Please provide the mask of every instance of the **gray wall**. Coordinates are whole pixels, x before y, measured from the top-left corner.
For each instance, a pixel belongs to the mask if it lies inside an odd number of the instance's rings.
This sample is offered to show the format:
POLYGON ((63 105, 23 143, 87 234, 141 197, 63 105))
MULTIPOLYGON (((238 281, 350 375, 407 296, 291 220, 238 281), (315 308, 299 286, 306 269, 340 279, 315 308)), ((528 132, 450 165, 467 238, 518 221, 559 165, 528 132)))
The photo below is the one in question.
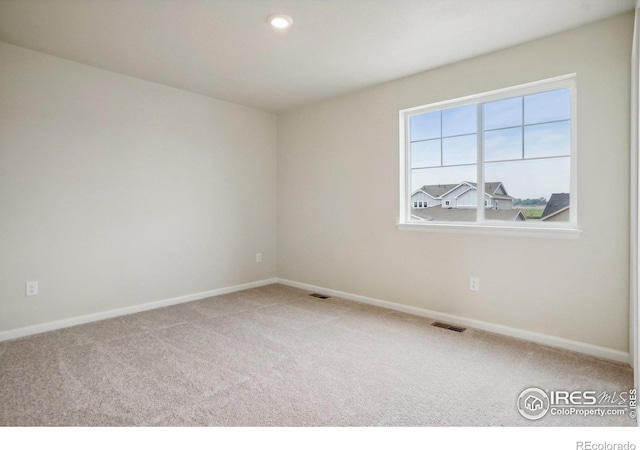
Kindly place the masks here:
POLYGON ((0 44, 0 331, 155 301, 268 278, 276 276, 275 242, 276 238, 276 119, 274 115, 67 61, 10 45, 0 44), (39 280, 40 296, 24 298, 24 281, 39 280), (255 252, 262 251, 263 263, 255 264, 255 252))
POLYGON ((278 274, 282 278, 597 345, 628 352, 629 270, 629 133, 630 62, 633 14, 627 14, 529 43, 283 113, 278 118, 278 274), (398 110, 575 72, 577 72, 579 224, 584 231, 579 240, 561 240, 398 231, 398 110), (481 292, 469 292, 469 276, 480 276, 481 292), (363 191, 376 201, 364 206, 359 200, 363 191))

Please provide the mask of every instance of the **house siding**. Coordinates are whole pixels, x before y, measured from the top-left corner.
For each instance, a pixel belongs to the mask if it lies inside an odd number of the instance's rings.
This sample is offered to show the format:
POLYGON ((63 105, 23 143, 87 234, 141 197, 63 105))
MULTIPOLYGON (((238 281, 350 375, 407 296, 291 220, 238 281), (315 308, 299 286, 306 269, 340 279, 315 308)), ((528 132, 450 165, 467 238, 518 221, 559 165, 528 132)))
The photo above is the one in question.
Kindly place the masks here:
POLYGON ((457 207, 462 208, 477 208, 477 189, 470 189, 459 197, 458 196, 457 203, 457 207))
POLYGON ((419 192, 414 193, 411 198, 411 207, 415 207, 413 202, 427 202, 429 206, 433 206, 440 203, 435 200, 423 192, 419 191, 419 192))
POLYGON ((460 195, 468 189, 469 189, 469 186, 465 184, 462 184, 447 194, 442 197, 442 207, 457 207, 458 203, 456 197, 460 195), (450 206, 445 206, 446 201, 450 201, 450 206))
POLYGON ((497 209, 513 209, 513 200, 498 199, 494 199, 494 203, 497 207, 497 209))

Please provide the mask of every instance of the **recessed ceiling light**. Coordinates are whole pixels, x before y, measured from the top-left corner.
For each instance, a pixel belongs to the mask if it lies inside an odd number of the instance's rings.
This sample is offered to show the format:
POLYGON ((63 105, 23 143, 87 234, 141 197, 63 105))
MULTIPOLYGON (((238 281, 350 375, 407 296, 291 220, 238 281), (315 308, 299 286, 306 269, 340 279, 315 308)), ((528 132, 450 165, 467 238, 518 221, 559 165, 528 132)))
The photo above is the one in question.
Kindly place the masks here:
POLYGON ((284 29, 288 28, 293 24, 293 20, 290 16, 282 14, 273 14, 268 16, 267 20, 270 25, 275 28, 280 29, 284 29))

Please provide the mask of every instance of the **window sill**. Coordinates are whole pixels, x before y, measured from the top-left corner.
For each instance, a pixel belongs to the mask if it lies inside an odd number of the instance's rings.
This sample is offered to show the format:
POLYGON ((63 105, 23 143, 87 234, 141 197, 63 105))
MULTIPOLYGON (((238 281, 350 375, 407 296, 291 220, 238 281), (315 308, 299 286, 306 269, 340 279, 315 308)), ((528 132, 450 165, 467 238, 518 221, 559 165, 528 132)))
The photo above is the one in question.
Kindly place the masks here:
POLYGON ((551 227, 519 227, 495 225, 461 224, 455 224, 449 223, 437 224, 431 223, 427 224, 419 223, 397 223, 396 225, 399 231, 413 231, 464 234, 505 236, 552 239, 577 239, 583 231, 577 228, 551 227))

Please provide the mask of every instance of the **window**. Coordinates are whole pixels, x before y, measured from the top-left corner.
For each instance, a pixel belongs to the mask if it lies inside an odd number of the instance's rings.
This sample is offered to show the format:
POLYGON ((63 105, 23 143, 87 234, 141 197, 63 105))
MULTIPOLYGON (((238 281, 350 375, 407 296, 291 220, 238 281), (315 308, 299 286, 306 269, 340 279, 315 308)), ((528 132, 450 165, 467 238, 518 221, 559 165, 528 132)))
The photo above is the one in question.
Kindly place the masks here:
POLYGON ((575 112, 575 75, 552 79, 401 111, 401 182, 400 229, 428 228, 466 230, 482 228, 486 231, 523 229, 523 234, 552 235, 554 230, 568 237, 577 237, 575 112), (416 196, 426 195, 434 199, 430 209, 407 208, 416 196))

